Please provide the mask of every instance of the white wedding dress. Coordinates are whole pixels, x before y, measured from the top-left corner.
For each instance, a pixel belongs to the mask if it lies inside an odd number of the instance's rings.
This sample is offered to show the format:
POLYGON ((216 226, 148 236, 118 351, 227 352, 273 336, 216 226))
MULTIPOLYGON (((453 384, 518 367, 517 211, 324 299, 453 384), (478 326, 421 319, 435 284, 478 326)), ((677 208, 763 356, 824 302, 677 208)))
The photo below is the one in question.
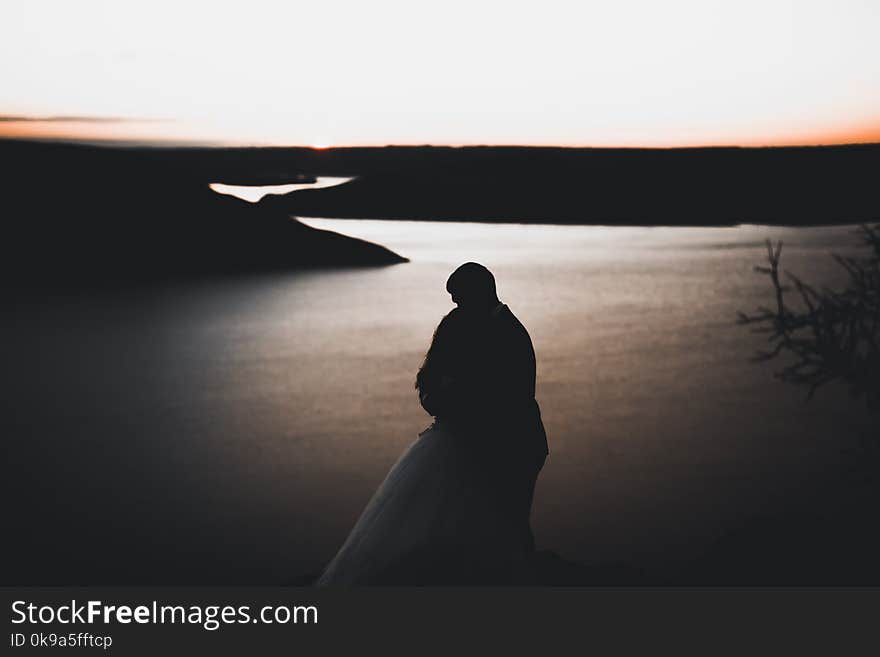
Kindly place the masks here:
POLYGON ((486 584, 516 581, 525 570, 527 563, 523 534, 506 502, 507 498, 489 461, 479 458, 468 440, 435 424, 419 435, 418 439, 405 450, 369 502, 339 551, 316 582, 317 586, 464 584, 486 584))

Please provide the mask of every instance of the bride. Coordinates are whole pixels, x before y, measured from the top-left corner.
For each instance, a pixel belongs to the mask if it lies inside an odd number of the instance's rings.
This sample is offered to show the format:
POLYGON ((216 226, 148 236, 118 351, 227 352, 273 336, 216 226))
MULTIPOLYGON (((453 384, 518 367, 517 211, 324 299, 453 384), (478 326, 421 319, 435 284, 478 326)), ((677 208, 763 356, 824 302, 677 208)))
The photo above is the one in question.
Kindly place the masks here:
POLYGON ((465 263, 450 276, 446 286, 457 306, 439 324, 416 380, 421 405, 436 420, 401 455, 367 505, 343 545, 316 582, 320 586, 525 583, 529 577, 529 561, 535 546, 528 523, 535 482, 547 453, 546 438, 535 398, 535 355, 527 331, 506 306, 498 301, 493 274, 480 264, 465 263))

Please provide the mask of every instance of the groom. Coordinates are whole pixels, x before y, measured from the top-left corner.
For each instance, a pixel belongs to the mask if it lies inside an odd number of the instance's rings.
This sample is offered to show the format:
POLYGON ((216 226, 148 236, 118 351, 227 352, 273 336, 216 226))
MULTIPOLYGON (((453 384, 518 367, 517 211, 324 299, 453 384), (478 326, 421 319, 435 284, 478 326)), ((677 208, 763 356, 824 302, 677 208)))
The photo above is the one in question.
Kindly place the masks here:
POLYGON ((451 430, 466 435, 471 439, 477 458, 484 458, 490 472, 494 472, 501 491, 516 516, 514 520, 522 526, 527 550, 532 552, 534 545, 529 520, 536 479, 548 453, 547 440, 535 394, 536 365, 534 349, 528 332, 507 306, 498 300, 494 275, 484 266, 469 261, 456 269, 447 280, 446 288, 457 306, 442 319, 435 332, 430 349, 418 374, 416 384, 423 408, 451 430))

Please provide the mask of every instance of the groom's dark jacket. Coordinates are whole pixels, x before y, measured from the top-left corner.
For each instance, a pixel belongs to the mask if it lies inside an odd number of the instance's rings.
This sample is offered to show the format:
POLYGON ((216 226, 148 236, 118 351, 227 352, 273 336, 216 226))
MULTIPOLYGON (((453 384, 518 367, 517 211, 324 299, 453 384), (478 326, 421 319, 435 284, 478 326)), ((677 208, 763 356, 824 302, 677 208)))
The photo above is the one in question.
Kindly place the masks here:
POLYGON ((535 394, 536 364, 534 349, 528 332, 505 304, 499 304, 489 316, 473 317, 457 308, 445 316, 436 329, 430 350, 418 379, 421 403, 427 412, 456 430, 471 435, 476 444, 529 458, 543 458, 548 452, 546 436, 535 394))

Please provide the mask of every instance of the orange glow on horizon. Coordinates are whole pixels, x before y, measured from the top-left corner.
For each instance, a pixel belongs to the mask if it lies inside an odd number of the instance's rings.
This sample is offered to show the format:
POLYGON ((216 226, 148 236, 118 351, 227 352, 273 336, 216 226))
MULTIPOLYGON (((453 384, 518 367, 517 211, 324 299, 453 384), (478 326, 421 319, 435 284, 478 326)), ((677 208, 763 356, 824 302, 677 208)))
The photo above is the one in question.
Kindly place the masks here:
POLYGON ((880 118, 875 121, 869 121, 799 133, 782 133, 775 136, 757 134, 718 140, 698 140, 694 138, 642 140, 608 140, 599 138, 591 140, 554 143, 543 141, 532 142, 511 140, 492 143, 488 141, 434 142, 425 139, 408 141, 392 139, 386 142, 348 140, 338 143, 322 140, 304 144, 295 140, 261 138, 257 139, 239 138, 232 134, 225 135, 211 130, 172 122, 153 122, 125 121, 102 123, 69 121, 43 121, 36 119, 0 122, 0 138, 78 141, 113 141, 163 144, 168 143, 181 144, 194 143, 221 146, 305 146, 317 150, 344 147, 429 144, 441 146, 496 145, 629 148, 633 147, 660 148, 715 146, 797 146, 872 143, 880 143, 880 118))

